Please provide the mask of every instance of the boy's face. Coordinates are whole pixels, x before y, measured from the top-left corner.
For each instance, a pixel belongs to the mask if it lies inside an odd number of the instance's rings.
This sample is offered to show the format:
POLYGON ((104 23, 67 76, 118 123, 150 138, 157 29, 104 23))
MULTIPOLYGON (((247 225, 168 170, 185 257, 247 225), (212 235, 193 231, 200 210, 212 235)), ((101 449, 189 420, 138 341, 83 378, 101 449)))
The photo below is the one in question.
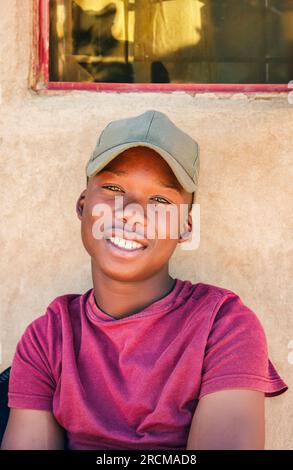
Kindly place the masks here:
POLYGON ((89 254, 96 269, 100 270, 107 276, 120 281, 140 281, 156 274, 161 270, 165 269, 178 243, 183 243, 186 239, 180 239, 180 226, 182 234, 182 223, 185 222, 185 234, 192 231, 192 220, 189 211, 192 201, 192 193, 187 192, 180 184, 166 161, 155 151, 146 147, 133 147, 120 154, 95 175, 89 178, 87 187, 79 196, 76 206, 78 216, 81 221, 81 233, 84 246, 89 254), (106 205, 112 217, 110 222, 105 224, 103 236, 97 239, 93 234, 93 227, 98 218, 93 209, 98 204, 106 205), (137 241, 140 245, 140 249, 132 251, 117 247, 104 237, 116 235, 121 238, 130 239, 129 232, 135 232, 137 241), (148 211, 155 207, 161 211, 157 213, 156 218, 151 220, 148 211), (173 215, 166 214, 169 205, 176 209, 173 215), (179 235, 174 239, 172 228, 175 224, 179 235), (147 236, 147 229, 152 223, 151 238, 147 236), (139 207, 139 211, 133 211, 134 203, 139 207), (159 233, 165 233, 165 238, 159 237, 159 233), (185 218, 180 220, 180 215, 184 214, 185 218), (120 202, 117 207, 117 195, 120 202), (163 223, 164 232, 160 232, 163 223), (116 234, 112 233, 116 228, 116 234))

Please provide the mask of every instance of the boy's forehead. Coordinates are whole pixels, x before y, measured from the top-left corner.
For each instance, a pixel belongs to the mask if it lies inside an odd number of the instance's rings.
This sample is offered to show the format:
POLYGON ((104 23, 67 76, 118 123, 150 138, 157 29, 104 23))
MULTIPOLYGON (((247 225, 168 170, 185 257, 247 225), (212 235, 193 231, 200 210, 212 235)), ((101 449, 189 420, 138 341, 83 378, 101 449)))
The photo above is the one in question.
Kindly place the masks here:
POLYGON ((154 150, 146 147, 134 147, 123 152, 110 161, 99 173, 100 174, 107 172, 110 172, 119 176, 124 176, 131 175, 131 173, 136 173, 141 170, 145 175, 149 174, 151 176, 156 175, 157 179, 170 182, 179 189, 181 186, 172 169, 162 156, 154 150))

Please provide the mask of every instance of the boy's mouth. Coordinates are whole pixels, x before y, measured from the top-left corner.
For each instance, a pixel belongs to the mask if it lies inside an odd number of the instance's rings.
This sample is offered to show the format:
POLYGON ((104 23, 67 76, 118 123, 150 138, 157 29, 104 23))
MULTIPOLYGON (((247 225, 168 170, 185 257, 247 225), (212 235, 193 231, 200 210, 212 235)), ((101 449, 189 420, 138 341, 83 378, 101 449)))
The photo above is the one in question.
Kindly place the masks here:
POLYGON ((135 256, 145 250, 147 247, 138 242, 124 239, 119 237, 105 237, 105 239, 106 243, 113 253, 121 256, 121 255, 125 257, 131 257, 135 256))

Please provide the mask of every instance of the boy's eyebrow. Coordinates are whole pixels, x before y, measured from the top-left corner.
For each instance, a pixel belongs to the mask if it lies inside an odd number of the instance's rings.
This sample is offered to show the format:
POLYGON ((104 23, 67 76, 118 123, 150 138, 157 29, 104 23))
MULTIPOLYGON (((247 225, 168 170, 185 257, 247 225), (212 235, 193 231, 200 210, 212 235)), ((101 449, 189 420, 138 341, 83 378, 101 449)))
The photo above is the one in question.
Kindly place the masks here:
MULTIPOLYGON (((163 187, 173 189, 180 193, 181 195, 181 191, 179 187, 174 184, 170 183, 163 183, 160 181, 156 181, 156 183, 163 187)), ((129 173, 122 170, 110 170, 102 169, 99 173, 107 172, 115 174, 119 176, 120 175, 126 175, 129 173)))
POLYGON ((127 173, 127 172, 120 170, 113 170, 103 169, 97 174, 100 174, 104 172, 107 172, 119 175, 126 175, 127 173))

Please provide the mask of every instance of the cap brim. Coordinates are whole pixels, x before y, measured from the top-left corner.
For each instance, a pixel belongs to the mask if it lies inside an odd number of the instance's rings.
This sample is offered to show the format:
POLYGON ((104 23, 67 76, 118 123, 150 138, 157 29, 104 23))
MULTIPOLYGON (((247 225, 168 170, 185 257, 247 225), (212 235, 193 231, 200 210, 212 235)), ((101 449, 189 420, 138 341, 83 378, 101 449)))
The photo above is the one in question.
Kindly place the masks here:
POLYGON ((89 161, 86 168, 86 175, 89 177, 93 176, 101 170, 111 161, 123 151, 137 146, 142 146, 150 148, 158 152, 162 157, 168 163, 182 187, 188 192, 195 192, 197 189, 197 187, 185 170, 177 161, 172 155, 158 146, 141 141, 141 142, 136 141, 119 145, 112 148, 106 151, 99 155, 94 159, 89 161))

